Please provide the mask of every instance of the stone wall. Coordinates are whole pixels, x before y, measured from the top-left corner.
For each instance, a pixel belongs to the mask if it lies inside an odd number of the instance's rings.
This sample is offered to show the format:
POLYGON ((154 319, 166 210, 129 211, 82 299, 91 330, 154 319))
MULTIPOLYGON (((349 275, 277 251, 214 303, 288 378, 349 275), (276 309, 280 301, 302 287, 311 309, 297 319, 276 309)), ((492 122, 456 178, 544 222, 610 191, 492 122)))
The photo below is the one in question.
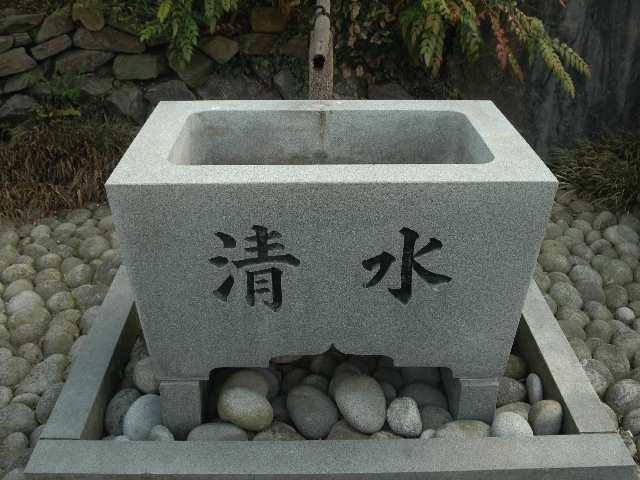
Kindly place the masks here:
POLYGON ((536 60, 532 66, 525 69, 525 83, 521 84, 511 73, 500 71, 494 57, 488 57, 467 68, 456 67, 450 73, 453 82, 467 99, 491 99, 546 162, 553 159, 553 150, 557 144, 570 145, 576 136, 592 136, 604 129, 637 129, 640 125, 640 2, 633 0, 608 1, 596 0, 566 0, 566 9, 553 0, 533 0, 525 3, 527 12, 541 19, 552 37, 558 37, 584 58, 591 70, 592 78, 588 80, 568 67, 577 89, 573 100, 557 84, 541 60, 536 60))
MULTIPOLYGON (((13 9, 0 11, 0 97, 3 101, 0 111, 0 122, 21 122, 28 118, 37 102, 51 96, 51 87, 34 79, 40 74, 49 76, 56 71, 70 79, 79 74, 81 97, 105 95, 107 109, 126 115, 142 126, 159 101, 167 100, 259 99, 264 100, 291 99, 308 99, 308 91, 296 89, 296 80, 289 69, 277 70, 256 63, 248 75, 236 68, 225 76, 215 72, 217 66, 226 64, 236 55, 270 55, 279 33, 286 29, 286 21, 277 8, 255 7, 250 12, 251 32, 234 39, 217 36, 201 37, 192 59, 187 65, 181 66, 177 55, 171 55, 166 41, 139 42, 135 28, 125 23, 114 14, 106 15, 94 8, 81 8, 77 5, 70 11, 58 11, 46 17, 41 14, 23 14, 13 9)), ((397 85, 367 87, 366 82, 347 79, 335 85, 336 98, 412 98, 397 85)), ((279 54, 297 57, 304 67, 308 61, 308 43, 301 37, 295 36, 279 46, 279 54)))

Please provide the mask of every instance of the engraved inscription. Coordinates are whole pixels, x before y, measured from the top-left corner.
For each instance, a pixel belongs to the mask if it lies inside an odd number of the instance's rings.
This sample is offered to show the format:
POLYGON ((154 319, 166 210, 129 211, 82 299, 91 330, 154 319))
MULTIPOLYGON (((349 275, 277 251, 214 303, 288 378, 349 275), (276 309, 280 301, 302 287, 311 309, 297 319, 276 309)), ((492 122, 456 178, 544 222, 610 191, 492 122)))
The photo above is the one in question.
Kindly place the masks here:
MULTIPOLYGON (((231 260, 223 256, 217 256, 209 259, 210 263, 219 268, 223 267, 230 262, 238 269, 271 263, 282 264, 298 267, 301 262, 291 254, 274 255, 269 252, 285 250, 285 246, 281 243, 272 240, 281 238, 281 234, 276 231, 269 232, 266 227, 255 225, 251 228, 256 234, 244 239, 248 242, 255 243, 255 246, 244 248, 245 252, 255 255, 239 260, 231 260)), ((256 296, 271 293, 271 302, 263 300, 263 304, 275 311, 279 309, 283 302, 282 289, 282 270, 274 266, 254 270, 247 270, 246 301, 251 306, 255 305, 256 296), (271 289, 266 285, 270 284, 271 289)), ((214 297, 220 301, 226 303, 235 282, 233 275, 229 275, 213 293, 214 297)), ((237 244, 236 240, 226 233, 216 232, 216 236, 223 242, 223 249, 235 249, 237 244)))
MULTIPOLYGON (((399 230, 404 239, 401 267, 400 288, 388 288, 388 291, 399 301, 403 304, 407 304, 411 297, 412 291, 412 284, 413 270, 417 273, 419 277, 429 284, 434 285, 440 285, 450 282, 451 278, 445 275, 433 273, 425 268, 419 263, 415 259, 432 251, 437 250, 442 248, 442 242, 434 238, 430 238, 430 242, 415 253, 415 244, 419 237, 418 233, 406 227, 399 230)), ((381 254, 363 261, 362 264, 367 271, 371 271, 377 266, 379 266, 378 270, 372 279, 363 285, 365 288, 369 288, 379 283, 387 273, 393 263, 397 259, 392 255, 383 251, 381 254)))

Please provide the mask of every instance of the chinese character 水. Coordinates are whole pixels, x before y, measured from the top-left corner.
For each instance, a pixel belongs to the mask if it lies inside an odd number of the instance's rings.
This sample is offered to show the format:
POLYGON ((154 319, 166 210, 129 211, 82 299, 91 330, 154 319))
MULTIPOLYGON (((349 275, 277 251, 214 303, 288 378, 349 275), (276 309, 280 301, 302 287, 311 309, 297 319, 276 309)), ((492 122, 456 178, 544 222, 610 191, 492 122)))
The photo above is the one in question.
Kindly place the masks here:
MULTIPOLYGON (((420 235, 416 232, 406 227, 399 230, 404 238, 404 243, 402 256, 401 271, 400 288, 388 288, 389 292, 398 300, 405 305, 408 302, 412 293, 412 274, 414 270, 426 282, 433 285, 438 285, 450 282, 451 278, 445 275, 438 274, 431 272, 425 268, 414 259, 434 250, 442 249, 442 243, 438 240, 433 238, 421 249, 414 253, 415 244, 420 235)), ((372 287, 381 281, 389 269, 392 263, 396 260, 394 256, 384 251, 381 254, 363 261, 362 264, 366 270, 371 271, 375 266, 379 265, 379 269, 373 278, 369 282, 364 284, 365 288, 372 287)))

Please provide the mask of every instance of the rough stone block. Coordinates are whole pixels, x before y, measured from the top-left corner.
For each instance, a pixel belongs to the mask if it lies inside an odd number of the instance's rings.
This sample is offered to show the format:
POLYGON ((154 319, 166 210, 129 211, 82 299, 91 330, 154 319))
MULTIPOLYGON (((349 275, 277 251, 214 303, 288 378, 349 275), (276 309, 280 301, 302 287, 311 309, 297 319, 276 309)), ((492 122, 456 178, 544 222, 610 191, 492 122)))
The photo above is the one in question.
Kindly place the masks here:
POLYGON ((28 33, 15 33, 11 35, 14 39, 14 47, 18 47, 30 45, 32 42, 31 38, 28 33))
POLYGON ((36 65, 36 61, 27 54, 24 48, 14 48, 0 55, 0 77, 11 75, 23 72, 30 69, 36 65))
POLYGON ((72 31, 74 27, 73 21, 71 15, 68 11, 57 11, 46 17, 35 38, 35 43, 42 43, 54 38, 72 31))
POLYGON ((137 37, 121 32, 110 27, 105 27, 96 32, 85 28, 79 28, 73 36, 73 41, 76 46, 80 48, 92 50, 102 50, 125 53, 141 53, 145 50, 145 45, 139 41, 137 37))
POLYGON ((0 19, 0 35, 4 34, 19 33, 26 32, 30 30, 41 23, 44 17, 44 14, 19 14, 17 15, 10 15, 0 19))
POLYGON ((73 45, 71 38, 65 34, 42 43, 32 48, 31 49, 31 53, 35 60, 40 61, 55 55, 67 49, 73 45))
POLYGON ((147 80, 156 78, 160 75, 168 71, 167 63, 165 53, 153 55, 149 54, 129 55, 118 55, 114 60, 113 68, 114 76, 119 79, 128 80, 132 79, 141 80, 147 80))
POLYGON ((14 38, 11 36, 0 36, 0 53, 3 53, 13 46, 14 42, 14 38))
POLYGON ((203 37, 198 42, 198 48, 200 49, 219 64, 221 65, 226 63, 237 54, 240 49, 240 46, 238 42, 221 36, 214 36, 212 37, 203 37))
POLYGON ((73 21, 80 21, 85 28, 92 31, 101 31, 105 25, 105 20, 99 2, 92 0, 87 1, 79 1, 74 4, 72 10, 72 17, 73 21))
POLYGON ((159 102, 164 101, 190 101, 195 99, 195 97, 188 88, 185 83, 179 80, 170 80, 149 88, 145 94, 145 99, 149 101, 149 105, 147 111, 147 118, 151 114, 159 102))
POLYGON ((82 96, 86 99, 98 95, 103 95, 113 88, 113 77, 94 76, 92 73, 83 77, 79 86, 82 96))
POLYGON ((391 83, 387 84, 381 85, 370 84, 368 88, 368 98, 371 100, 409 100, 413 98, 399 85, 391 83))
POLYGON ((61 53, 56 59, 56 71, 63 73, 69 71, 73 73, 85 73, 93 71, 113 58, 114 53, 96 50, 74 50, 61 53))
POLYGON ((194 54, 189 63, 181 66, 177 52, 173 55, 167 50, 167 54, 169 61, 169 66, 181 79, 187 85, 193 88, 204 84, 213 70, 214 63, 197 49, 195 49, 194 54))
POLYGON ((276 89, 282 98, 286 100, 305 100, 309 98, 308 92, 303 89, 298 89, 297 85, 297 81, 289 69, 285 69, 277 73, 273 78, 273 83, 276 89))
POLYGON ((123 115, 128 117, 140 125, 145 123, 147 103, 141 90, 133 85, 124 85, 118 90, 116 90, 106 98, 106 106, 109 111, 123 115))
POLYGON ((277 35, 262 33, 253 33, 249 34, 246 34, 240 37, 241 50, 243 54, 254 55, 266 55, 270 54, 271 50, 277 39, 277 35))
POLYGON ((150 103, 150 107, 155 108, 160 101, 188 101, 196 99, 184 82, 177 80, 170 80, 151 87, 146 92, 145 97, 150 103))
POLYGON ((214 74, 210 76, 205 84, 196 89, 196 93, 204 100, 249 100, 254 98, 260 89, 260 84, 255 80, 250 79, 240 71, 234 71, 232 75, 222 75, 214 74))
POLYGON ((23 73, 17 74, 12 76, 8 78, 4 86, 4 93, 11 93, 23 90, 35 84, 35 78, 40 74, 42 74, 42 68, 38 66, 23 73))
POLYGON ((253 32, 278 33, 283 31, 286 27, 286 20, 278 8, 268 7, 256 7, 251 10, 250 17, 250 21, 253 32))
POLYGON ((298 101, 280 102, 199 102, 160 104, 107 181, 108 196, 157 377, 162 380, 205 380, 215 366, 266 366, 273 356, 323 353, 332 343, 341 351, 354 354, 387 354, 399 365, 449 367, 455 379, 491 379, 503 374, 557 185, 553 175, 491 102, 366 102, 298 101), (525 216, 528 222, 512 222, 525 216))
POLYGON ((282 55, 290 55, 295 56, 300 59, 301 63, 307 64, 308 60, 309 48, 307 44, 307 40, 298 35, 292 38, 286 43, 279 47, 279 53, 282 55))

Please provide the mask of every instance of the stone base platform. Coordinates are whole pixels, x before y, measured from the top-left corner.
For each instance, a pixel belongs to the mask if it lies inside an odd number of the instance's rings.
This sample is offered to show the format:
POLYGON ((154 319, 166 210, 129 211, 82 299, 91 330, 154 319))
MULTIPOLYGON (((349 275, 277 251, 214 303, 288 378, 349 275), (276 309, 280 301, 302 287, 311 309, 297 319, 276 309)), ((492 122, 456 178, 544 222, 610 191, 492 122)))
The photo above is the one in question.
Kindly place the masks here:
POLYGON ((528 362, 530 370, 541 377, 546 397, 559 401, 565 410, 561 436, 512 438, 346 441, 248 442, 102 442, 104 410, 117 385, 119 372, 126 362, 140 327, 126 270, 121 267, 54 410, 25 470, 26 477, 33 480, 72 479, 293 479, 389 479, 548 480, 632 480, 635 465, 622 442, 535 284, 530 284, 515 342, 520 355, 528 362))

